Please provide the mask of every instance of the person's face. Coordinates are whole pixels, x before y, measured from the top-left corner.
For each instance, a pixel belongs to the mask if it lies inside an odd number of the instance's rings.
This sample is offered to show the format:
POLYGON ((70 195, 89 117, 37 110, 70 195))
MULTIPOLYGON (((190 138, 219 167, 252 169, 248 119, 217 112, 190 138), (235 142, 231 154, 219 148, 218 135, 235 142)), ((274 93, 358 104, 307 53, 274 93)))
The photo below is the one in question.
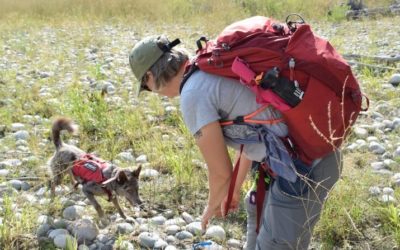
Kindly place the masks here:
POLYGON ((175 76, 163 86, 157 89, 156 88, 155 80, 154 76, 151 71, 147 71, 145 79, 141 84, 143 85, 141 85, 144 90, 148 90, 163 96, 166 96, 170 98, 175 97, 179 95, 179 91, 180 85, 182 79, 182 75, 178 73, 176 76, 175 76))

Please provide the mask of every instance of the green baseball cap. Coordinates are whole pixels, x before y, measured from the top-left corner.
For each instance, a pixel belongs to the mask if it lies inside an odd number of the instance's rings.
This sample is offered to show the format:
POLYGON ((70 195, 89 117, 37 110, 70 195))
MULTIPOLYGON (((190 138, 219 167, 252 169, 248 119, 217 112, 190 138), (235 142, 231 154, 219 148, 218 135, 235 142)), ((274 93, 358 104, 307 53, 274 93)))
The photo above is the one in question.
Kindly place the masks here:
POLYGON ((180 43, 180 39, 176 39, 173 41, 163 45, 159 45, 156 43, 160 40, 161 36, 149 36, 136 43, 129 55, 129 63, 133 73, 136 78, 139 82, 137 94, 144 88, 141 85, 141 81, 143 77, 146 73, 157 60, 166 52, 170 51, 172 47, 173 47, 180 43))

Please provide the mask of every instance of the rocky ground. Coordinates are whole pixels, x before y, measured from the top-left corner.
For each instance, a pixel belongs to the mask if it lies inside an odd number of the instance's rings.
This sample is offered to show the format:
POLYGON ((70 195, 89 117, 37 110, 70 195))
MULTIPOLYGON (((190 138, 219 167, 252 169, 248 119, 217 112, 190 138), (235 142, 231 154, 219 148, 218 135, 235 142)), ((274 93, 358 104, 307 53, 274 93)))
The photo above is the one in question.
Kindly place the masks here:
MULTIPOLYGON (((22 113, 35 105, 34 100, 28 100, 23 107, 16 107, 15 97, 21 95, 21 91, 37 91, 38 97, 50 106, 61 105, 58 97, 62 95, 64 88, 73 82, 78 82, 82 88, 104 90, 108 93, 108 102, 114 106, 144 104, 146 100, 136 100, 133 79, 128 65, 127 54, 135 41, 140 38, 134 28, 123 25, 94 25, 89 27, 57 27, 47 26, 36 28, 23 27, 18 30, 5 29, 0 34, 0 90, 1 94, 0 107, 4 110, 15 111, 14 117, 19 121, 11 124, 0 123, 0 194, 16 194, 18 202, 13 202, 11 208, 17 218, 22 218, 21 207, 27 204, 33 207, 41 207, 45 208, 51 204, 46 186, 38 186, 34 180, 19 178, 40 176, 44 171, 46 161, 51 155, 52 145, 48 138, 50 119, 42 114, 22 113), (36 147, 46 149, 42 151, 32 148, 32 138, 36 139, 36 147), (102 76, 100 80, 94 79, 92 69, 102 76), (122 93, 128 93, 128 98, 122 96, 122 93)), ((185 211, 177 211, 166 209, 162 212, 158 210, 140 211, 136 209, 131 210, 129 218, 125 220, 113 211, 110 216, 111 222, 108 226, 98 227, 95 213, 81 192, 73 192, 65 185, 56 190, 62 206, 62 217, 53 217, 44 212, 36 218, 37 226, 33 240, 51 249, 52 242, 57 248, 64 248, 67 243, 66 239, 77 240, 80 249, 111 249, 119 247, 123 249, 192 249, 193 245, 199 242, 201 233, 199 215, 189 208, 185 211)), ((392 93, 392 99, 371 100, 369 111, 362 114, 354 129, 355 134, 345 147, 345 153, 359 152, 372 155, 375 160, 368 166, 375 174, 387 176, 387 185, 370 186, 371 196, 383 202, 396 202, 393 190, 400 185, 400 110, 398 109, 400 92, 400 74, 392 73, 378 75, 378 92, 392 93)), ((330 39, 345 53, 373 56, 400 56, 399 30, 393 28, 393 24, 398 23, 399 19, 394 18, 370 23, 357 22, 332 25, 315 24, 314 30, 319 34, 330 39)), ((212 249, 240 249, 244 242, 244 237, 230 238, 222 225, 211 225, 202 239, 210 239, 207 244, 212 244, 212 249)), ((151 168, 146 155, 135 155, 130 151, 119 153, 117 160, 134 164, 142 163, 146 165, 141 177, 143 182, 152 179, 162 178, 163 174, 151 168)), ((164 99, 166 113, 177 110, 176 104, 164 99)), ((5 200, 0 197, 0 216, 5 212, 5 200)), ((187 29, 179 32, 189 37, 194 33, 187 29)), ((178 137, 165 139, 180 141, 178 137)), ((0 226, 5 219, 0 217, 0 226)), ((155 119, 150 114, 147 119, 155 119)), ((361 69, 355 69, 360 75, 361 69)), ((399 68, 399 64, 392 66, 399 68)))

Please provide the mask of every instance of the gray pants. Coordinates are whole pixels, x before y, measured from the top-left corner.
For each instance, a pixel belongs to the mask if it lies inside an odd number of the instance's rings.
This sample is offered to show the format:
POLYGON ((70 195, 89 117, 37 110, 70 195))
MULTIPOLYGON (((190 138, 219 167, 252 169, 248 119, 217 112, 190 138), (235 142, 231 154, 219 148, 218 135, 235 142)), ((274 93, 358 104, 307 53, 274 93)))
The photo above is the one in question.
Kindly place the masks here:
POLYGON ((313 167, 308 181, 309 185, 307 192, 301 196, 293 196, 284 192, 277 181, 274 182, 265 196, 264 205, 259 234, 257 235, 255 231, 256 227, 256 206, 249 203, 249 192, 245 198, 245 204, 247 212, 247 241, 244 249, 251 250, 256 249, 263 250, 307 249, 312 235, 313 228, 319 219, 322 208, 327 195, 339 178, 342 167, 342 156, 340 152, 334 152, 325 157, 317 164, 313 167))

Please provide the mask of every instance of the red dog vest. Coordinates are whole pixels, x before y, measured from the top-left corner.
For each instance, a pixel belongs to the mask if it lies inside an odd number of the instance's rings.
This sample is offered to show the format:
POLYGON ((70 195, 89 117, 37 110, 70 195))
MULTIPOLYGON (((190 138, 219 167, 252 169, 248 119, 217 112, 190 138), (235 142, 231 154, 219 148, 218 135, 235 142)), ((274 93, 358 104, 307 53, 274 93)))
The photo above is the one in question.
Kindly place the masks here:
POLYGON ((75 161, 72 169, 72 173, 76 176, 81 178, 84 182, 93 181, 99 184, 100 184, 106 180, 106 179, 103 175, 103 174, 102 170, 108 167, 108 163, 90 154, 85 154, 75 161))

